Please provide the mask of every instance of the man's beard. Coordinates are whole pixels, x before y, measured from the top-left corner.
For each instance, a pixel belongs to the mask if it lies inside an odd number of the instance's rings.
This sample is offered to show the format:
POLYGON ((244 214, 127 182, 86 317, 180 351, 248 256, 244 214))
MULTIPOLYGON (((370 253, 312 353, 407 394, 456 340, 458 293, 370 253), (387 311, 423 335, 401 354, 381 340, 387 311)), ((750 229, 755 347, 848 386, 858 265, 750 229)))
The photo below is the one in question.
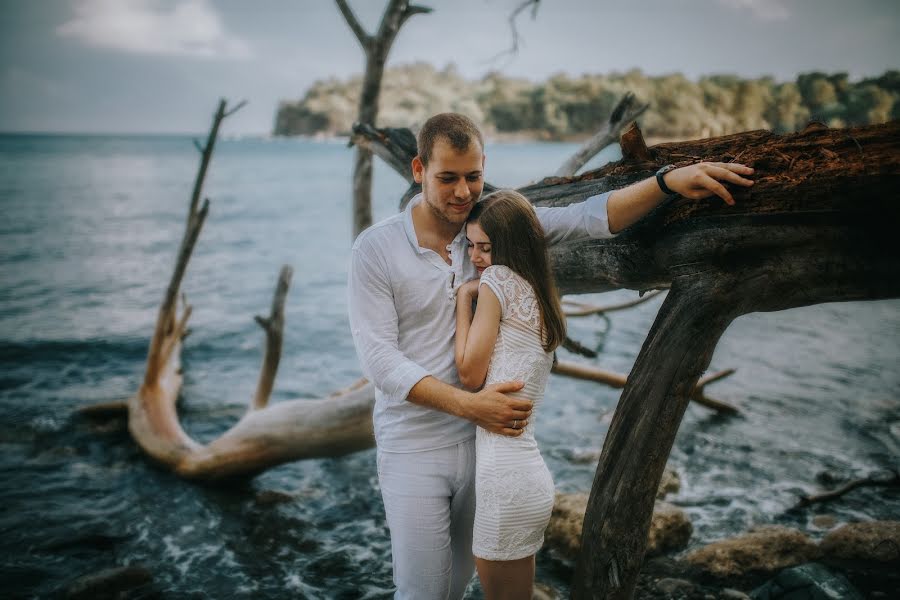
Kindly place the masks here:
POLYGON ((428 193, 423 185, 423 199, 432 214, 441 221, 453 225, 458 225, 462 226, 466 221, 471 210, 480 197, 480 193, 472 198, 471 202, 470 210, 464 213, 453 214, 432 202, 428 193))

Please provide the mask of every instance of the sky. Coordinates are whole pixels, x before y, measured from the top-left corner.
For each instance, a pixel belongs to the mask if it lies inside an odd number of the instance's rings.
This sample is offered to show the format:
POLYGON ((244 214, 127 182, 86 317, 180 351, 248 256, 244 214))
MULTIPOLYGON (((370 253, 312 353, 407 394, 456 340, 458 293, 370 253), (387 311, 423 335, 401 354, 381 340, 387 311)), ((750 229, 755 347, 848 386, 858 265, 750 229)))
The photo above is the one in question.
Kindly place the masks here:
MULTIPOLYGON (((248 105, 226 121, 225 132, 236 135, 269 134, 280 100, 299 100, 314 81, 334 77, 344 80, 363 71, 363 52, 332 0, 0 0, 0 132, 130 133, 198 133, 206 130, 218 98, 248 101, 248 105)), ((424 61, 441 68, 452 62, 466 77, 477 78, 490 71, 540 81, 554 74, 611 73, 637 68, 650 75, 680 72, 693 79, 708 74, 730 73, 747 77, 772 76, 781 82, 807 71, 847 72, 853 80, 900 68, 900 0, 541 0, 535 17, 524 11, 516 21, 521 44, 516 55, 503 54, 513 43, 507 18, 523 0, 417 0, 434 12, 412 17, 401 30, 388 57, 388 66, 424 61)), ((375 30, 387 0, 348 0, 369 33, 375 30)))

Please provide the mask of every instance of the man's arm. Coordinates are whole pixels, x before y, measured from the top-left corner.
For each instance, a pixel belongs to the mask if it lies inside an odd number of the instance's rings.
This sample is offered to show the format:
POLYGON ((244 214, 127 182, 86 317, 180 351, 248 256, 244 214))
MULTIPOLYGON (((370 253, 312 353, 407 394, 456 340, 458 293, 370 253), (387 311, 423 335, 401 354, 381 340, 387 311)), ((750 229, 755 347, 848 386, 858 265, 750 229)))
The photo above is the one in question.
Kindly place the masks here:
POLYGON ((522 422, 531 414, 531 402, 508 397, 503 394, 517 391, 524 386, 520 381, 489 386, 475 394, 462 390, 438 380, 425 369, 407 357, 399 350, 398 321, 389 279, 376 253, 354 246, 351 255, 348 285, 350 326, 359 359, 364 373, 383 393, 461 417, 495 433, 507 435, 520 435, 521 429, 512 429, 515 420, 522 422))
POLYGON ((363 372, 382 392, 389 396, 403 398, 418 381, 429 375, 428 371, 404 355, 399 349, 398 319, 389 278, 377 252, 369 245, 361 248, 357 242, 351 252, 348 283, 349 317, 351 332, 363 372))
MULTIPOLYGON (((538 217, 544 229, 547 241, 549 245, 586 238, 609 238, 638 221, 668 197, 661 190, 655 177, 651 177, 624 188, 592 196, 582 202, 556 208, 536 207, 538 217)), ((738 163, 701 163, 672 170, 664 175, 664 181, 672 191, 689 199, 699 199, 718 194, 727 204, 734 204, 733 198, 722 182, 728 182, 747 187, 754 182, 741 176, 753 174, 753 169, 738 163)))
POLYGON ((506 382, 489 385, 477 393, 468 392, 445 383, 432 376, 421 379, 411 390, 408 397, 409 401, 463 418, 491 432, 513 437, 522 434, 532 410, 531 401, 512 398, 506 395, 521 390, 524 382, 506 382))
MULTIPOLYGON (((741 176, 753 174, 753 169, 738 163, 701 163, 674 169, 663 175, 664 182, 674 192, 689 199, 699 199, 717 195, 730 205, 734 205, 734 199, 722 182, 727 182, 746 187, 753 185, 753 181, 741 176)), ((661 189, 655 177, 651 177, 611 193, 607 200, 607 216, 610 233, 617 233, 635 223, 668 197, 661 189)))

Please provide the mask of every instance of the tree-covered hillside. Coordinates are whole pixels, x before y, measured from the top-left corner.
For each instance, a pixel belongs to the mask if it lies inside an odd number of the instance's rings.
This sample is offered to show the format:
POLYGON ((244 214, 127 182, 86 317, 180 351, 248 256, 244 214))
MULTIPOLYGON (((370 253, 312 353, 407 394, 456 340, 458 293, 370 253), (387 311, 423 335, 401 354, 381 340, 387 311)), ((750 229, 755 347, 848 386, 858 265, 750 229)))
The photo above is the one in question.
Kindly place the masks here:
MULTIPOLYGON (((688 139, 762 128, 778 132, 795 131, 813 118, 837 126, 877 123, 900 117, 900 71, 890 70, 879 77, 850 82, 846 74, 804 73, 792 82, 776 82, 772 78, 744 79, 729 75, 711 75, 694 82, 679 74, 650 77, 638 70, 604 75, 584 75, 576 78, 560 74, 540 83, 490 74, 475 82, 464 79, 452 65, 439 70, 427 64, 420 63, 388 69, 384 77, 378 126, 416 127, 432 114, 452 110, 469 115, 482 125, 487 133, 517 133, 544 139, 561 139, 587 135, 597 130, 617 100, 629 90, 651 107, 639 120, 645 135, 650 137, 688 139)), ((347 134, 356 116, 361 76, 345 81, 333 79, 316 82, 301 101, 282 101, 277 112, 274 135, 347 134)))

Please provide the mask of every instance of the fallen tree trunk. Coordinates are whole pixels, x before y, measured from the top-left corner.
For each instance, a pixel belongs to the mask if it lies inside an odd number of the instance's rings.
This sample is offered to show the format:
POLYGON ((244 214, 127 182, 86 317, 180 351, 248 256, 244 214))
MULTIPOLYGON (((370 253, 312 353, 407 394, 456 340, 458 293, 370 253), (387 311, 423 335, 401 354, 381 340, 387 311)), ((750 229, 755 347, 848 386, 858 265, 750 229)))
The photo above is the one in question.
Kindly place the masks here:
POLYGON ((607 435, 593 485, 583 530, 582 551, 572 589, 575 598, 631 598, 641 563, 656 488, 690 396, 722 333, 736 316, 758 311, 772 311, 824 302, 900 297, 900 242, 894 232, 900 216, 900 121, 881 125, 835 130, 814 126, 795 134, 777 135, 761 130, 716 138, 647 147, 636 128, 623 137, 623 160, 577 177, 549 178, 519 190, 536 205, 561 206, 644 179, 664 164, 684 165, 700 161, 741 162, 755 167, 754 187, 732 190, 737 205, 731 207, 714 198, 702 202, 673 197, 615 239, 582 241, 553 247, 551 253, 561 293, 595 292, 623 288, 642 290, 671 288, 629 377, 607 435))

